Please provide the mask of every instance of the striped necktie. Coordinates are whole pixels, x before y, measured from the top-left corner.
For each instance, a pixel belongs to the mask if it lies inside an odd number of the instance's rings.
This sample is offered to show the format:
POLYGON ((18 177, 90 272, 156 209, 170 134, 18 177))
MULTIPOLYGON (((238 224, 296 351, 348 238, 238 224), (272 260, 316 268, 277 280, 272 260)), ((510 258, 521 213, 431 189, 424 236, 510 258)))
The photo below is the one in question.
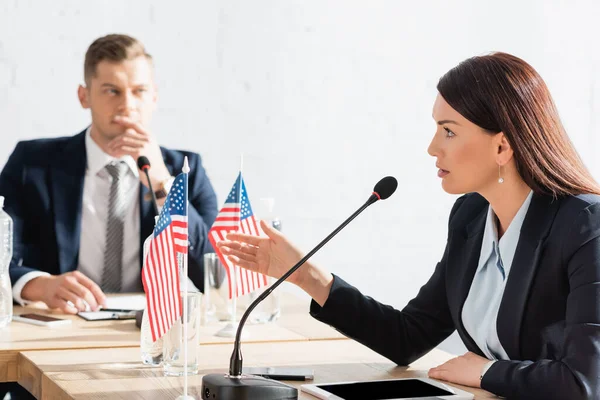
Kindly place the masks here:
POLYGON ((108 209, 108 215, 106 227, 106 244, 104 254, 104 270, 103 270, 101 287, 104 292, 111 293, 117 293, 121 291, 122 279, 123 246, 124 236, 124 223, 126 211, 126 194, 127 188, 125 182, 126 175, 129 167, 125 162, 110 163, 105 167, 107 171, 112 178, 110 189, 108 209))

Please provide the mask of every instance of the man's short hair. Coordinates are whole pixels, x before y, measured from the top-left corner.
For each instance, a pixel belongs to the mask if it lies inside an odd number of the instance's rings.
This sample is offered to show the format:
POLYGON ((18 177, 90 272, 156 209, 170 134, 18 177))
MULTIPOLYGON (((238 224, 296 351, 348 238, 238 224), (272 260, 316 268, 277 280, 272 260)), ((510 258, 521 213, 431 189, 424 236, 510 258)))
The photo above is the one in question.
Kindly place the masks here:
POLYGON ((97 65, 104 60, 117 63, 127 60, 131 60, 144 55, 150 63, 153 59, 146 51, 142 43, 130 36, 122 34, 110 34, 103 37, 96 39, 89 47, 86 53, 84 65, 84 78, 87 86, 96 73, 97 65))

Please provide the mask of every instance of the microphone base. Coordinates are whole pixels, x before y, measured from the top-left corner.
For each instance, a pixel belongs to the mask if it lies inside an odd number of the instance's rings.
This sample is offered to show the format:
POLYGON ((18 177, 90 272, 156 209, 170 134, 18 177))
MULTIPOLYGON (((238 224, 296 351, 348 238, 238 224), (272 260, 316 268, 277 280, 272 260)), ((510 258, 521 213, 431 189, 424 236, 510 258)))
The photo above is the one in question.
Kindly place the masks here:
POLYGON ((215 400, 298 400, 298 390, 291 386, 274 380, 252 375, 243 375, 238 378, 230 377, 223 374, 210 374, 203 376, 202 381, 201 398, 215 400))

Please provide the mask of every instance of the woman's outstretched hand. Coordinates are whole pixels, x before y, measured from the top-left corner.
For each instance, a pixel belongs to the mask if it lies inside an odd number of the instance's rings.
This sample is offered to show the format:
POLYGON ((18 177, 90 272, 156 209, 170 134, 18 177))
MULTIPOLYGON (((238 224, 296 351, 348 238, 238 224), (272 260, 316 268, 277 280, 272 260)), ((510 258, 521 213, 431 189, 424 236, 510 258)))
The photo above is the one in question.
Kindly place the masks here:
MULTIPOLYGON (((224 255, 232 262, 244 268, 276 278, 280 277, 302 258, 302 253, 297 249, 278 231, 269 226, 268 224, 261 220, 260 225, 267 237, 262 237, 254 236, 238 233, 229 233, 226 240, 219 242, 218 246, 224 255)), ((290 276, 289 281, 298 285, 302 282, 300 269, 290 276)))
MULTIPOLYGON (((227 239, 218 243, 218 247, 231 262, 243 268, 276 278, 280 278, 284 274, 302 258, 303 254, 278 231, 261 220, 260 225, 267 237, 260 237, 237 233, 231 233, 227 235, 227 239)), ((333 281, 333 275, 307 262, 289 277, 288 281, 297 285, 305 291, 319 304, 323 307, 328 297, 333 281)))

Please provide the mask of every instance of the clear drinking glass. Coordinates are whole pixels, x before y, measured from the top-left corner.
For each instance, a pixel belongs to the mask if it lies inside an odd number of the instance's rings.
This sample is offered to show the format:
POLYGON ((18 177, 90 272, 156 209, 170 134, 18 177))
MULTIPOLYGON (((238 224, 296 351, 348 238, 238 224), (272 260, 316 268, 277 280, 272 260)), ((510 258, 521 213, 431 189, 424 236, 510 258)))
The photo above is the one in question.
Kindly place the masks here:
MULTIPOLYGON (((201 324, 204 325, 219 321, 231 321, 233 313, 233 301, 229 299, 229 286, 227 275, 223 266, 218 257, 215 253, 206 253, 204 257, 205 278, 203 299, 202 300, 202 313, 201 324)), ((280 292, 278 287, 273 293, 257 306, 250 315, 248 321, 249 324, 263 323, 274 321, 279 318, 281 312, 280 301, 280 292)), ((249 305, 253 301, 276 280, 268 276, 268 285, 253 292, 239 297, 237 300, 237 308, 236 319, 238 322, 249 305)))
POLYGON ((230 320, 231 316, 231 306, 228 297, 228 284, 226 271, 216 253, 206 253, 204 256, 204 291, 202 303, 202 314, 201 323, 205 325, 212 322, 219 321, 230 320))
MULTIPOLYGON (((280 295, 280 287, 278 287, 255 308, 249 316, 248 321, 251 324, 257 324, 275 321, 281 316, 280 295)), ((273 284, 276 279, 268 276, 268 285, 253 292, 248 294, 248 305, 252 302, 273 284)))
MULTIPOLYGON (((164 335, 163 348, 163 370, 165 375, 172 376, 183 376, 184 372, 184 334, 181 316, 173 325, 169 331, 164 335)), ((189 292, 187 296, 187 322, 188 326, 187 339, 187 351, 188 359, 187 366, 188 370, 186 374, 191 375, 198 373, 199 358, 198 358, 201 309, 201 297, 199 292, 189 292)), ((184 299, 182 294, 182 308, 184 299)))

